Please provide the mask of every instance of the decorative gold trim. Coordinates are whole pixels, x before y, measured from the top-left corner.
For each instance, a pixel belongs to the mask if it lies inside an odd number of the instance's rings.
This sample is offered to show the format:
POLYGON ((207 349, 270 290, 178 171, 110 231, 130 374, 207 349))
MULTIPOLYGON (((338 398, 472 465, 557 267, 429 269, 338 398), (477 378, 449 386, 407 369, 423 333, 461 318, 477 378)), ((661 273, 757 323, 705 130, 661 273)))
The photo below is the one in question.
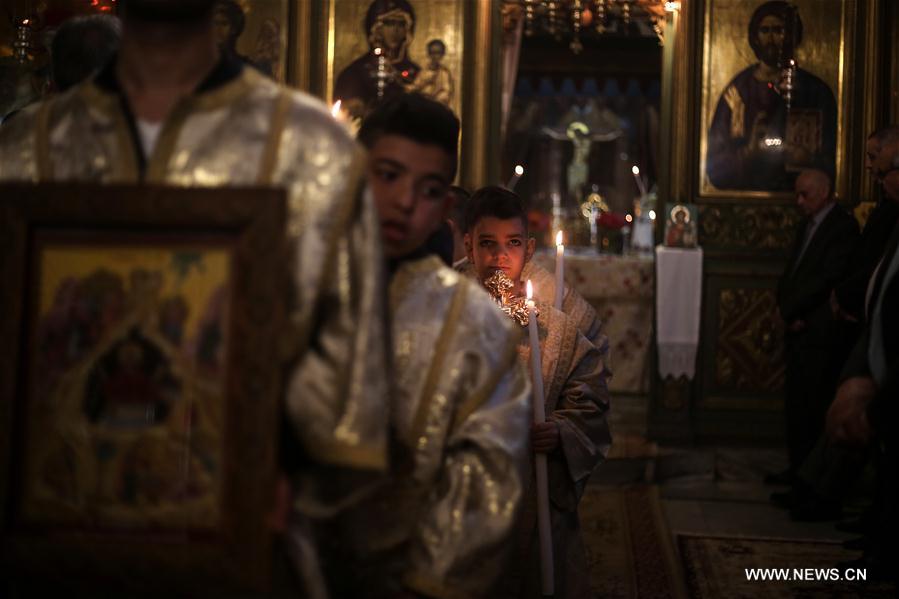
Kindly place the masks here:
POLYGON ((544 304, 537 321, 547 330, 546 343, 550 342, 550 335, 552 331, 558 331, 558 338, 551 340, 558 346, 558 351, 554 357, 549 350, 541 352, 544 362, 541 366, 545 388, 544 405, 553 410, 564 390, 569 373, 566 366, 572 363, 579 334, 575 321, 563 312, 559 311, 548 304, 544 304))
POLYGON ((257 183, 264 186, 272 185, 272 177, 277 163, 280 145, 286 121, 287 112, 290 105, 290 96, 288 90, 281 90, 273 108, 268 135, 260 162, 257 183))
POLYGON ((310 445, 304 445, 304 449, 314 458, 320 462, 332 465, 375 470, 385 470, 388 465, 386 446, 360 446, 349 445, 334 441, 328 441, 321 439, 310 445))
POLYGON ((37 175, 38 182, 48 181, 52 179, 53 174, 52 167, 52 162, 50 156, 50 128, 49 123, 52 105, 55 98, 51 97, 41 103, 36 116, 35 137, 35 144, 37 175))
POLYGON ((415 447, 416 440, 422 435, 436 390, 439 378, 443 373, 443 366, 459 321, 462 315, 467 295, 467 280, 460 277, 450 305, 444 318, 444 322, 434 349, 434 356, 429 367, 416 413, 412 422, 409 435, 406 440, 410 447, 415 447))

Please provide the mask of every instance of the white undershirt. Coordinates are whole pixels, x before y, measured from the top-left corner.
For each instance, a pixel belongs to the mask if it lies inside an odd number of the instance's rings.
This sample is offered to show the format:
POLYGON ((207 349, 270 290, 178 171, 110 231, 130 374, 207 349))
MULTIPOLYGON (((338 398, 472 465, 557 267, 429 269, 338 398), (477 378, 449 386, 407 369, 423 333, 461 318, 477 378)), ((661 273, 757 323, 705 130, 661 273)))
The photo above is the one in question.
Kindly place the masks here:
POLYGON ((141 119, 137 119, 137 127, 143 152, 145 157, 151 156, 155 147, 160 132, 162 127, 162 121, 156 122, 148 121, 141 119))

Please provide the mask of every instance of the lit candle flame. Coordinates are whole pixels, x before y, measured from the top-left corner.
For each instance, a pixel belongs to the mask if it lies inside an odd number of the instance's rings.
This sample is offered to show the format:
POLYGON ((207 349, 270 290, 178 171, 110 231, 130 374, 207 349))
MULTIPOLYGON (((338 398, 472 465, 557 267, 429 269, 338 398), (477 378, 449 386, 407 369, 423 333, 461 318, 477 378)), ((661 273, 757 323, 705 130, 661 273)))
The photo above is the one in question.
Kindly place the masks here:
POLYGON ((528 301, 531 301, 533 296, 533 287, 531 282, 529 278, 526 283, 526 296, 528 301))
POLYGON ((559 230, 556 235, 555 240, 556 245, 559 246, 563 245, 563 234, 561 230, 559 230))
POLYGON ((522 176, 524 173, 524 167, 521 165, 516 165, 514 169, 514 173, 519 176, 522 176))
POLYGON ((342 103, 340 99, 338 99, 333 105, 331 109, 331 113, 334 118, 338 118, 340 114, 341 104, 342 103))
POLYGON ((632 168, 632 172, 634 175, 638 175, 640 174, 640 170, 638 166, 634 165, 632 168))

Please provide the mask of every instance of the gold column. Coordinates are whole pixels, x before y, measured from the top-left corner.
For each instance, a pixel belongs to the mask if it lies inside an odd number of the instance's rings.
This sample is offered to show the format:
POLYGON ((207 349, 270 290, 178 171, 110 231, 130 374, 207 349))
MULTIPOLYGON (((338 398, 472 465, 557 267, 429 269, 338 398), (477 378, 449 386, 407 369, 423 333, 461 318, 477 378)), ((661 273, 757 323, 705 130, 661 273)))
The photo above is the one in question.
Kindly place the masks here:
POLYGON ((695 165, 690 158, 693 147, 691 142, 694 134, 692 127, 694 107, 694 56, 698 55, 698 48, 691 43, 692 30, 690 26, 696 10, 696 3, 686 0, 681 2, 681 9, 668 13, 665 29, 661 78, 662 96, 660 127, 661 131, 660 152, 661 157, 659 190, 660 207, 670 203, 693 201, 693 184, 695 165))
POLYGON ((883 62, 881 43, 882 43, 880 20, 884 13, 882 0, 861 0, 859 8, 860 39, 857 46, 858 52, 856 61, 862 80, 860 85, 850 81, 850 85, 857 85, 855 97, 861 112, 853 115, 859 128, 849 136, 846 159, 854 170, 851 180, 854 184, 848 189, 857 191, 857 196, 843 198, 853 206, 861 200, 873 200, 875 196, 875 184, 873 179, 864 167, 864 153, 867 136, 878 128, 886 124, 882 120, 882 95, 878 92, 886 82, 881 75, 883 62))
POLYGON ((501 28, 500 3, 489 0, 476 0, 466 13, 464 52, 464 88, 467 92, 462 105, 462 125, 460 183, 467 188, 473 190, 484 185, 498 183, 501 145, 500 132, 501 69, 500 54, 501 28))
POLYGON ((312 14, 312 0, 293 0, 289 5, 288 61, 286 75, 286 83, 292 87, 306 91, 311 91, 312 75, 311 68, 313 55, 312 14))

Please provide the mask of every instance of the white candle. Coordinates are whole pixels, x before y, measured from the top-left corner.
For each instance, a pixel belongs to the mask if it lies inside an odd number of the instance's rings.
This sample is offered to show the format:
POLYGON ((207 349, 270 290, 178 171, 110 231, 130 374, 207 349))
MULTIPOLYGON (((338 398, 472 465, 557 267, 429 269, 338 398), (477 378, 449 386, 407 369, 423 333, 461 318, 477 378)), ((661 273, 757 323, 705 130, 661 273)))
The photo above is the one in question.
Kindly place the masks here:
POLYGON ((387 72, 386 71, 386 61, 381 48, 379 47, 375 47, 374 52, 377 58, 377 71, 376 75, 377 87, 377 98, 379 99, 383 98, 386 87, 387 72))
POLYGON ((506 188, 513 192, 519 180, 524 173, 524 169, 522 165, 516 165, 514 169, 514 173, 507 184, 506 188))
POLYGON ((646 197, 647 193, 646 187, 640 175, 640 170, 638 166, 635 165, 632 167, 632 171, 641 195, 641 197, 646 197))
POLYGON ((550 225, 551 229, 556 229, 561 227, 562 221, 561 198, 561 194, 557 192, 551 192, 552 208, 552 219, 550 225))
MULTIPOLYGON (((541 574, 541 588, 543 596, 551 596, 554 592, 554 578, 553 553, 549 507, 547 461, 545 453, 536 453, 535 460, 538 529, 540 546, 541 574)), ((528 325, 531 355, 533 397, 533 414, 535 423, 545 422, 544 403, 544 393, 541 363, 541 358, 535 305, 533 299, 533 288, 529 279, 526 285, 527 293, 528 325)))
POLYGON ((554 307, 561 312, 564 294, 564 254, 563 235, 560 229, 556 235, 556 253, 555 274, 556 278, 555 283, 556 285, 554 303, 554 307))
POLYGON ((533 286, 529 279, 526 283, 527 304, 529 317, 528 325, 531 354, 533 389, 535 400, 533 403, 534 422, 544 422, 545 418, 544 413, 544 393, 541 363, 541 358, 535 302, 533 300, 533 286), (535 398, 540 398, 539 402, 535 398))

